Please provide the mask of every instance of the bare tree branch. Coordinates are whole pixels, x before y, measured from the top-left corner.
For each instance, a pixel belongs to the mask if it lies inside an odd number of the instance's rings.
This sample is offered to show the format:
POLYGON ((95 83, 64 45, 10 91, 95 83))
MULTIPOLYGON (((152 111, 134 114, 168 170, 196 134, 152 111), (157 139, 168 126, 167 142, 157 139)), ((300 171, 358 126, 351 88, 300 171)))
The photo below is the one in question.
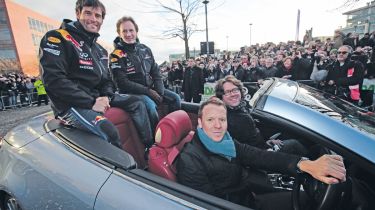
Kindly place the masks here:
MULTIPOLYGON (((151 3, 144 0, 139 0, 139 2, 143 4, 149 8, 153 8, 152 13, 159 13, 168 14, 171 16, 164 18, 172 25, 165 30, 160 34, 164 37, 160 39, 166 39, 179 38, 183 40, 185 45, 185 57, 188 58, 189 56, 189 40, 192 35, 197 32, 203 32, 203 29, 198 29, 197 24, 194 23, 192 18, 196 17, 203 9, 204 5, 201 0, 171 0, 167 1, 163 0, 155 0, 151 3), (177 20, 181 21, 180 24, 176 24, 177 20), (171 20, 170 17, 175 17, 171 20)), ((221 0, 220 5, 222 5, 225 0, 221 0)))

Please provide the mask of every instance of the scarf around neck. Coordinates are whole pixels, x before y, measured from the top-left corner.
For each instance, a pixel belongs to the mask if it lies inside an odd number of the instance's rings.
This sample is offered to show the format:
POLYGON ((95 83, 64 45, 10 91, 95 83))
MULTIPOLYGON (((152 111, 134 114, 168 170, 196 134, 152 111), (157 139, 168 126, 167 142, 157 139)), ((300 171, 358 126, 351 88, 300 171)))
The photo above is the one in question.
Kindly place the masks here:
POLYGON ((233 139, 232 138, 228 132, 226 132, 223 138, 218 142, 214 141, 209 137, 207 135, 203 130, 202 128, 197 128, 197 132, 200 140, 202 143, 206 148, 206 149, 215 154, 217 154, 223 156, 229 160, 236 157, 236 151, 233 139))

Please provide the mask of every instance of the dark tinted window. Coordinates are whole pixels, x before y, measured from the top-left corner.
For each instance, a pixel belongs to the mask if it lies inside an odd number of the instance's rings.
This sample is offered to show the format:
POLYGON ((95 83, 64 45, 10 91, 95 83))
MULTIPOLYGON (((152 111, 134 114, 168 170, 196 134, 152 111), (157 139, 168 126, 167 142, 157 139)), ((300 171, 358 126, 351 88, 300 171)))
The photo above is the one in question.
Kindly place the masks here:
POLYGON ((0 58, 5 59, 16 59, 16 54, 14 50, 0 50, 0 58))
POLYGON ((0 30, 0 38, 1 44, 9 44, 13 43, 11 41, 11 37, 9 29, 6 27, 1 27, 0 30))
POLYGON ((6 14, 4 8, 0 8, 0 24, 7 24, 7 19, 6 14))

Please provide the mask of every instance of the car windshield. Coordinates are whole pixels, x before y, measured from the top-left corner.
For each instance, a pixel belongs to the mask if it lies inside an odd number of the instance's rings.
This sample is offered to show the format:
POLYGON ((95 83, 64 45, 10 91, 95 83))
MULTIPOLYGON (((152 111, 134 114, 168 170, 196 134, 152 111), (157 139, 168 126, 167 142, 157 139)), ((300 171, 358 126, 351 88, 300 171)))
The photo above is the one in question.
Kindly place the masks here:
POLYGON ((342 100, 335 96, 315 89, 309 86, 299 83, 299 86, 297 94, 294 99, 295 102, 302 105, 307 106, 328 116, 351 126, 365 132, 370 133, 375 135, 375 117, 374 113, 368 112, 347 102, 342 100))

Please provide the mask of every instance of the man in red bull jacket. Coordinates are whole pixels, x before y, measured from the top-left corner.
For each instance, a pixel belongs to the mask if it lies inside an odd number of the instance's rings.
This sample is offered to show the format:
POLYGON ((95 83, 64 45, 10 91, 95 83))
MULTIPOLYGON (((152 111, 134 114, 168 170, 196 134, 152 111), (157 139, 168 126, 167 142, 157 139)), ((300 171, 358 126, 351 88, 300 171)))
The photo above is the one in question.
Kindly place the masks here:
POLYGON ((76 11, 77 21, 64 20, 59 30, 51 30, 42 38, 40 46, 40 56, 41 72, 47 93, 53 103, 52 107, 57 117, 78 128, 86 130, 96 134, 112 144, 120 146, 119 134, 115 126, 101 115, 111 106, 120 107, 130 114, 144 144, 147 148, 153 144, 150 124, 148 118, 146 108, 142 102, 135 97, 126 95, 120 96, 114 93, 114 88, 110 73, 108 66, 108 54, 106 50, 96 42, 106 11, 104 5, 98 0, 77 0, 76 5, 76 11))

